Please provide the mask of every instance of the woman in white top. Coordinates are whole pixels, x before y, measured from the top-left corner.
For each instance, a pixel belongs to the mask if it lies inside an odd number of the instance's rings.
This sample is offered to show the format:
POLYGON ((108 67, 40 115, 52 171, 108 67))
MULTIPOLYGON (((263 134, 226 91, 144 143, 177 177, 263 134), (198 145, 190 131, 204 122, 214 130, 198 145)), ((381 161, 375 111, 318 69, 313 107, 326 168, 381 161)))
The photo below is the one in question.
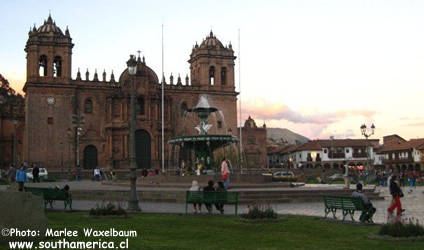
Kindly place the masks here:
MULTIPOLYGON (((201 191, 200 188, 200 187, 197 180, 193 180, 192 182, 192 186, 190 187, 189 191, 201 191)), ((201 203, 194 203, 193 206, 196 214, 197 212, 201 213, 201 203)))

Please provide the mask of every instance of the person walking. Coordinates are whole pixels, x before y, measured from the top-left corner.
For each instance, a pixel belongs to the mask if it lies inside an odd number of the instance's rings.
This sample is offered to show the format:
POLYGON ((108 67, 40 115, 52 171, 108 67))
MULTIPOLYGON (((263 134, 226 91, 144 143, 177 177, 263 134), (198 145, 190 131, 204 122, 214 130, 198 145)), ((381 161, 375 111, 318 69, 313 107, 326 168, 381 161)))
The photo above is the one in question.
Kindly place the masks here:
POLYGON ((350 189, 350 180, 349 167, 346 162, 347 161, 343 161, 344 170, 343 179, 344 177, 345 187, 343 188, 347 189, 350 189))
MULTIPOLYGON (((189 191, 194 192, 201 192, 200 187, 197 180, 193 180, 192 182, 192 186, 189 189, 189 191)), ((201 205, 203 204, 199 203, 193 203, 194 211, 195 209, 195 214, 200 213, 201 213, 201 205)))
POLYGON ((227 159, 224 157, 221 164, 221 177, 224 182, 224 185, 225 189, 229 189, 230 185, 230 171, 228 166, 227 159))
POLYGON ((38 166, 34 164, 33 171, 32 169, 33 178, 33 182, 40 182, 39 177, 39 170, 38 166))
POLYGON ((399 177, 395 174, 393 174, 391 179, 390 182, 390 192, 393 198, 393 200, 391 204, 388 209, 388 218, 389 220, 393 218, 393 212, 396 208, 397 211, 396 218, 397 222, 399 220, 401 216, 403 211, 402 206, 400 199, 400 198, 404 196, 404 195, 397 182, 399 177))
POLYGON ((28 180, 25 169, 23 163, 16 173, 15 179, 18 184, 18 191, 24 192, 24 183, 28 181, 28 180))

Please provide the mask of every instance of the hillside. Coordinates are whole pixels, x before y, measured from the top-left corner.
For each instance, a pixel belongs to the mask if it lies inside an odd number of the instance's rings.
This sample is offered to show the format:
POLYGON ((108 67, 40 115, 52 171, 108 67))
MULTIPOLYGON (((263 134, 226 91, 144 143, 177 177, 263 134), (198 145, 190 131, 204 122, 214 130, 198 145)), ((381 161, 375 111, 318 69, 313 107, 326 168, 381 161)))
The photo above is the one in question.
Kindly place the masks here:
POLYGON ((303 136, 284 128, 267 128, 267 138, 272 140, 277 143, 298 144, 306 143, 309 139, 303 136))

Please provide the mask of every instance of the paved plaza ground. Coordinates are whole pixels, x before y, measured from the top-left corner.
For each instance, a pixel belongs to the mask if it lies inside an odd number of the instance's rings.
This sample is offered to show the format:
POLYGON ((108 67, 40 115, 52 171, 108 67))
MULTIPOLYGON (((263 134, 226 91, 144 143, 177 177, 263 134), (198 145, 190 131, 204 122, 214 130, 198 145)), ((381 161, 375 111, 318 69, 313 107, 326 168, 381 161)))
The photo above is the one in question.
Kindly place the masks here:
MULTIPOLYGON (((404 214, 404 218, 411 218, 418 219, 421 224, 424 224, 424 187, 417 187, 410 193, 408 192, 409 188, 404 188, 405 197, 401 199, 403 206, 406 210, 404 214)), ((270 204, 278 214, 283 214, 317 216, 321 217, 324 216, 324 207, 323 202, 305 202, 301 203, 288 203, 270 204)), ((71 185, 71 190, 128 190, 128 187, 122 186, 117 186, 103 185, 99 182, 87 181, 80 182, 74 182, 36 183, 37 184, 29 183, 28 186, 56 186, 61 187, 67 183, 71 185)), ((144 213, 185 213, 185 204, 179 203, 153 202, 145 202, 141 201, 139 205, 144 213)), ((373 203, 377 210, 373 220, 377 223, 385 223, 387 219, 387 208, 392 200, 387 187, 376 187, 376 189, 385 200, 374 200, 373 203)), ((97 205, 101 205, 103 201, 100 201, 93 198, 93 200, 73 200, 73 208, 76 210, 89 210, 97 205)), ((327 185, 313 184, 298 188, 296 190, 343 188, 343 185, 327 185)), ((163 187, 143 187, 142 190, 160 190, 165 192, 168 190, 175 190, 175 188, 163 187)), ((225 214, 234 214, 234 206, 227 205, 225 208, 225 214)), ((243 204, 238 206, 238 213, 247 212, 248 206, 243 204)), ((56 201, 54 204, 54 209, 63 209, 63 202, 56 201)), ((236 189, 236 188, 231 191, 250 190, 266 190, 266 188, 236 189)), ((339 219, 343 218, 339 210, 336 215, 339 219)), ((189 213, 193 213, 192 206, 189 204, 189 213)), ((359 213, 355 215, 355 219, 359 219, 359 213)), ((0 190, 5 189, 5 186, 0 186, 0 190)), ((203 206, 203 213, 206 214, 206 210, 203 206)), ((277 188, 286 190, 291 188, 277 188)), ((121 205, 126 206, 125 202, 121 205)))

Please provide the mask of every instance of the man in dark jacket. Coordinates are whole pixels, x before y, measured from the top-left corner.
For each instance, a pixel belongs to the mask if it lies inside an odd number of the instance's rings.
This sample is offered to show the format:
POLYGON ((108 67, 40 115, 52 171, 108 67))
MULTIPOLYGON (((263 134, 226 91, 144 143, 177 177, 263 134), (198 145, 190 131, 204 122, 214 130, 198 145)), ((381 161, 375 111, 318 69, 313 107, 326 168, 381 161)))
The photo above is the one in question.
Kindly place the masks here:
POLYGON ((360 221, 362 222, 369 221, 367 222, 372 222, 372 218, 375 212, 376 212, 376 208, 374 208, 372 204, 368 198, 363 192, 363 185, 360 183, 359 182, 356 186, 356 190, 352 193, 352 197, 360 198, 362 199, 365 210, 362 213, 360 217, 360 221))
POLYGON ((33 171, 32 169, 33 178, 33 182, 40 182, 39 179, 39 168, 38 166, 34 164, 33 171))
MULTIPOLYGON (((204 187, 203 190, 205 192, 214 192, 215 190, 214 186, 214 182, 215 181, 211 180, 209 181, 208 182, 208 186, 204 187)), ((205 202, 205 206, 210 214, 212 213, 212 204, 208 202, 205 202)), ((204 194, 204 198, 206 198, 209 196, 206 194, 204 194)))
POLYGON ((389 216, 391 217, 396 207, 397 211, 397 216, 400 217, 402 213, 402 205, 400 201, 400 198, 404 196, 403 193, 398 184, 396 181, 398 180, 398 176, 395 174, 393 174, 393 175, 390 182, 390 192, 393 198, 393 201, 391 205, 388 209, 389 216))

